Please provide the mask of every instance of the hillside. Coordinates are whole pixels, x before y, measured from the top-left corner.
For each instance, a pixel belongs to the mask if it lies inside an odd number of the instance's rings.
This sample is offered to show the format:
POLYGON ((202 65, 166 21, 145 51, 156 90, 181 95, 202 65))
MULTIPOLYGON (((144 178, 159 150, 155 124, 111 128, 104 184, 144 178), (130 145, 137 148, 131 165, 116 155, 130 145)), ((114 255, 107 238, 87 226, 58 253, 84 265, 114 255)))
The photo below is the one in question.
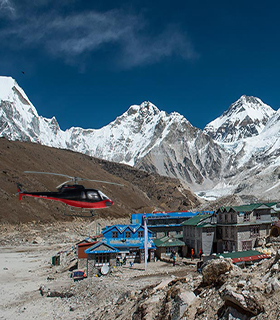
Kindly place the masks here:
POLYGON ((188 190, 184 189, 178 180, 152 174, 124 165, 97 159, 86 155, 65 150, 48 147, 28 142, 10 141, 0 138, 0 161, 1 191, 0 202, 1 206, 0 217, 0 222, 16 223, 34 221, 48 222, 58 220, 68 220, 74 218, 64 215, 64 205, 60 202, 24 197, 20 202, 16 194, 16 182, 20 182, 26 191, 56 191, 56 186, 64 182, 65 178, 51 175, 27 174, 23 171, 32 171, 62 173, 67 175, 112 182, 123 184, 123 187, 86 181, 82 184, 86 187, 99 189, 113 200, 114 204, 111 208, 96 210, 97 217, 112 218, 124 218, 135 212, 150 212, 154 210, 173 211, 179 210, 183 211, 199 204, 198 199, 188 190))

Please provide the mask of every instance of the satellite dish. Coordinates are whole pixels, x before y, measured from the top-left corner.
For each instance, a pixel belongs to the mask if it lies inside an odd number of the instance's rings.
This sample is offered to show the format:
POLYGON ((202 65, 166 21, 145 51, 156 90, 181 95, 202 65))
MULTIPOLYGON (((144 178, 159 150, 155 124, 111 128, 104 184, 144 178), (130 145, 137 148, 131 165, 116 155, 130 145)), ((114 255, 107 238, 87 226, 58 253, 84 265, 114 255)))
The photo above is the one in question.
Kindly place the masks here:
POLYGON ((103 275, 107 275, 108 274, 110 269, 108 265, 103 265, 101 269, 101 274, 103 275))

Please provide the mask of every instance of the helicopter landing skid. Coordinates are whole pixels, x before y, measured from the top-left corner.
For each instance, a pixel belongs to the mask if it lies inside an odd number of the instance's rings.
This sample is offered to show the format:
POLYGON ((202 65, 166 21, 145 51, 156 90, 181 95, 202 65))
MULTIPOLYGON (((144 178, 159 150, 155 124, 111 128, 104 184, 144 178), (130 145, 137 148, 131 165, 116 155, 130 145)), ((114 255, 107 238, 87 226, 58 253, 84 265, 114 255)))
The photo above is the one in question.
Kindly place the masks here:
POLYGON ((88 210, 90 211, 84 211, 87 209, 81 208, 81 210, 76 210, 71 207, 70 206, 67 214, 67 205, 65 205, 64 215, 67 216, 78 217, 87 218, 91 218, 95 216, 93 215, 97 215, 96 214, 93 209, 88 210))

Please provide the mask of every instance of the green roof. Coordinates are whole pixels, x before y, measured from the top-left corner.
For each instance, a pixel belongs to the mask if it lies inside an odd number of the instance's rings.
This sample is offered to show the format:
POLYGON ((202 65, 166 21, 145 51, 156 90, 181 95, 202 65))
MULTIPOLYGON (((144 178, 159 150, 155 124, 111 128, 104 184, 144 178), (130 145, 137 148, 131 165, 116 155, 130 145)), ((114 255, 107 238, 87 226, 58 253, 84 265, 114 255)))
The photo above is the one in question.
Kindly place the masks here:
POLYGON ((270 207, 276 204, 276 202, 272 202, 274 203, 257 203, 246 205, 237 206, 233 206, 221 207, 220 209, 223 213, 224 211, 229 212, 231 209, 237 212, 250 212, 259 207, 263 205, 270 207))
POLYGON ((205 227, 209 228, 212 227, 216 228, 216 224, 212 224, 207 222, 203 223, 205 222, 202 223, 196 227, 199 228, 207 228, 205 227))
POLYGON ((180 224, 183 226, 188 225, 192 226, 196 226, 202 221, 212 216, 209 214, 206 214, 202 215, 197 215, 187 220, 180 224))
POLYGON ((154 243, 156 247, 172 247, 181 246, 185 246, 185 243, 182 241, 178 239, 171 237, 165 236, 165 237, 158 239, 154 239, 154 243))
POLYGON ((173 237, 177 239, 181 239, 182 241, 183 237, 183 234, 177 234, 173 236, 173 237))
POLYGON ((257 255, 261 255, 264 254, 256 250, 249 250, 247 251, 240 251, 232 252, 217 254, 216 257, 220 257, 221 256, 225 258, 232 258, 230 259, 239 258, 248 257, 257 255))

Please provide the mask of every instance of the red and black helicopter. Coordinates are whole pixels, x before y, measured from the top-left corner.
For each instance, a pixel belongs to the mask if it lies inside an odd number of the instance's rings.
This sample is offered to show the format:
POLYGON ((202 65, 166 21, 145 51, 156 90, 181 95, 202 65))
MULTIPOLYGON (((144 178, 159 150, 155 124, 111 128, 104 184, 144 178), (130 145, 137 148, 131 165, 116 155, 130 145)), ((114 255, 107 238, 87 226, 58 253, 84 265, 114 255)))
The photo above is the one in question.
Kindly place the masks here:
POLYGON ((59 191, 55 192, 28 192, 22 189, 22 185, 18 183, 17 185, 19 200, 21 200, 23 196, 27 196, 32 197, 50 200, 59 201, 71 207, 81 208, 81 215, 83 209, 90 209, 92 215, 93 209, 97 209, 109 207, 113 205, 113 201, 110 199, 103 193, 99 190, 95 189, 87 189, 82 185, 76 184, 80 181, 91 181, 122 186, 124 185, 115 183, 104 181, 95 180, 69 176, 64 174, 44 172, 28 171, 23 172, 25 173, 46 174, 66 177, 70 180, 64 182, 55 188, 59 191), (71 181, 75 184, 66 184, 71 181))

